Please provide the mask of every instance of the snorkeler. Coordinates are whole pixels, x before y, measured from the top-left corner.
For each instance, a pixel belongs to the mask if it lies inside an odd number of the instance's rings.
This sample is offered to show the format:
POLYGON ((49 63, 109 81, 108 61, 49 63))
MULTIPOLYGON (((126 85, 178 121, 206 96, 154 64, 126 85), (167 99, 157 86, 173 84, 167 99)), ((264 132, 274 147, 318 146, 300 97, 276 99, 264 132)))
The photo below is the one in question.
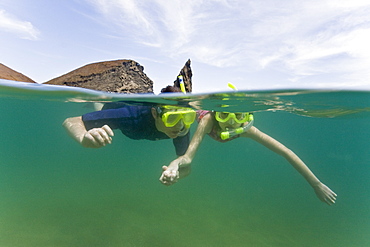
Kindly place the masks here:
POLYGON ((138 140, 142 139, 151 140, 172 139, 178 156, 184 154, 188 147, 190 138, 189 127, 195 120, 196 116, 196 112, 190 108, 185 107, 164 105, 165 106, 149 106, 127 105, 123 103, 120 107, 111 109, 105 109, 89 113, 82 116, 68 118, 62 123, 69 135, 84 147, 93 148, 99 148, 111 144, 114 133, 111 129, 120 129, 124 135, 132 139, 138 140))
MULTIPOLYGON (((195 120, 196 116, 196 112, 189 107, 150 105, 129 105, 133 102, 108 102, 98 111, 93 112, 77 117, 68 118, 62 123, 69 135, 84 147, 95 148, 99 148, 111 144, 114 133, 111 129, 120 129, 122 133, 131 139, 139 140, 142 139, 150 140, 173 139, 173 143, 178 156, 185 154, 190 141, 190 126, 195 120)), ((180 88, 173 86, 168 86, 161 89, 161 94, 182 92, 180 88)))
POLYGON ((319 180, 296 154, 292 151, 276 140, 252 126, 254 121, 252 113, 239 113, 217 112, 201 110, 197 112, 197 119, 199 123, 196 131, 185 154, 172 161, 168 166, 162 166, 163 171, 159 181, 166 185, 171 185, 177 182, 179 178, 186 176, 190 171, 190 165, 201 142, 206 134, 217 141, 222 142, 227 142, 239 137, 243 137, 250 138, 263 145, 278 154, 284 157, 306 180, 314 190, 318 198, 329 205, 334 204, 337 195, 328 187, 319 180))

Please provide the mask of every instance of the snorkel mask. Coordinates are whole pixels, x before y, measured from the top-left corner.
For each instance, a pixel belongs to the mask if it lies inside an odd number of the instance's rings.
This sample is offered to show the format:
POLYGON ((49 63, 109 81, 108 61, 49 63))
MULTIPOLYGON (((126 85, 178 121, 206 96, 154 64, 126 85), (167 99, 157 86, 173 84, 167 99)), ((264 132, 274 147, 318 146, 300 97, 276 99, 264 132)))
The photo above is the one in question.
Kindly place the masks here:
POLYGON ((187 108, 175 106, 163 106, 161 107, 157 107, 157 112, 161 118, 163 122, 166 127, 174 127, 181 119, 183 123, 186 129, 189 129, 191 125, 195 120, 196 116, 196 112, 190 108, 187 108))
POLYGON ((216 112, 215 115, 215 117, 217 121, 222 123, 229 122, 231 122, 233 125, 233 122, 229 120, 231 120, 235 121, 237 123, 244 123, 248 121, 250 117, 250 114, 248 113, 238 113, 220 112, 216 112))
POLYGON ((225 140, 237 135, 241 134, 247 131, 252 127, 254 122, 254 118, 252 113, 235 113, 219 112, 215 112, 215 117, 217 121, 223 123, 227 122, 231 120, 241 124, 248 122, 249 123, 245 125, 238 128, 229 130, 229 129, 220 133, 220 139, 225 140))

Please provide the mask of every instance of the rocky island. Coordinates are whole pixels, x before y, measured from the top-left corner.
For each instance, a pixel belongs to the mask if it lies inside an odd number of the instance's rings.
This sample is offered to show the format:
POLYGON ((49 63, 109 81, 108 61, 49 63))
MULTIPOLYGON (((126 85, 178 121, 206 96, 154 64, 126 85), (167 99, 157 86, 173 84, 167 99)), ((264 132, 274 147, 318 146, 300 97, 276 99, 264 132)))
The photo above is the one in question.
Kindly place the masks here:
MULTIPOLYGON (((153 82, 144 72, 144 67, 137 62, 132 60, 115 60, 111 61, 107 61, 92 63, 76 69, 70 72, 46 82, 44 84, 78 87, 100 91, 120 93, 153 93, 153 82)), ((36 82, 22 74, 11 69, 0 63, 0 78, 10 80, 36 83, 36 82)), ((183 76, 186 92, 192 92, 192 73, 190 65, 190 58, 178 74, 183 76)), ((173 83, 173 85, 179 87, 179 80, 178 76, 173 83)))
POLYGON ((144 67, 132 60, 116 60, 114 61, 108 61, 89 64, 56 78, 46 82, 43 84, 63 85, 96 90, 100 91, 122 93, 153 93, 153 82, 148 78, 144 72, 144 67))
POLYGON ((35 81, 34 81, 30 78, 0 63, 0 79, 3 79, 15 81, 26 82, 35 83, 35 81))

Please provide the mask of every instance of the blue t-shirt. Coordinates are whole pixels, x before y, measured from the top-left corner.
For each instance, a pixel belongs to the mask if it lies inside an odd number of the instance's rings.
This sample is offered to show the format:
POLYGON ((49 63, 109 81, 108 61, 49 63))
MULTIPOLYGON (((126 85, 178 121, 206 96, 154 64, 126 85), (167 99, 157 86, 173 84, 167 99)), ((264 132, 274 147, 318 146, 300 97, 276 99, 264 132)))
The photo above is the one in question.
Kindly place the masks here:
MULTIPOLYGON (((151 110, 152 106, 140 106, 124 105, 119 108, 113 109, 106 109, 99 111, 88 113, 81 116, 87 130, 94 128, 99 128, 106 124, 113 129, 120 129, 124 135, 132 139, 138 140, 143 139, 155 141, 155 140, 170 139, 165 133, 158 131, 155 125, 155 120, 152 115, 151 110)), ((189 145, 190 131, 187 135, 175 138, 173 140, 177 155, 184 155, 189 145)))

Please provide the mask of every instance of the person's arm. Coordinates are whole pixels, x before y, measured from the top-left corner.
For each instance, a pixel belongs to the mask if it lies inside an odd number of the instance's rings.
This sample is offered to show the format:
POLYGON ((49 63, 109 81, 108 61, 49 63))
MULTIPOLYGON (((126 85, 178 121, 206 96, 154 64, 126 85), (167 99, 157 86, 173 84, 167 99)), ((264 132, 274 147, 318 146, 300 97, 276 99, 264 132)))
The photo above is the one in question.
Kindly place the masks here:
POLYGON ((108 125, 105 125, 100 128, 94 128, 87 131, 81 116, 75 117, 68 118, 64 121, 62 125, 67 131, 70 136, 84 147, 93 148, 98 148, 108 145, 106 144, 111 144, 112 140, 112 136, 114 136, 114 133, 108 125))
POLYGON ((171 185, 177 182, 178 178, 188 175, 190 171, 190 166, 189 166, 193 159, 197 151, 199 146, 203 139, 206 134, 210 132, 213 126, 213 123, 211 114, 206 114, 200 121, 197 127, 197 129, 192 138, 188 148, 185 154, 172 161, 168 166, 162 166, 163 171, 161 176, 159 180, 166 185, 171 185), (181 175, 179 172, 180 169, 181 175))
POLYGON ((265 146, 276 153, 282 156, 302 175, 311 186, 314 190, 318 198, 322 201, 330 205, 335 203, 336 197, 337 196, 331 189, 321 182, 305 164, 294 152, 276 140, 254 127, 253 127, 245 133, 242 134, 243 137, 247 137, 252 139, 265 146))

